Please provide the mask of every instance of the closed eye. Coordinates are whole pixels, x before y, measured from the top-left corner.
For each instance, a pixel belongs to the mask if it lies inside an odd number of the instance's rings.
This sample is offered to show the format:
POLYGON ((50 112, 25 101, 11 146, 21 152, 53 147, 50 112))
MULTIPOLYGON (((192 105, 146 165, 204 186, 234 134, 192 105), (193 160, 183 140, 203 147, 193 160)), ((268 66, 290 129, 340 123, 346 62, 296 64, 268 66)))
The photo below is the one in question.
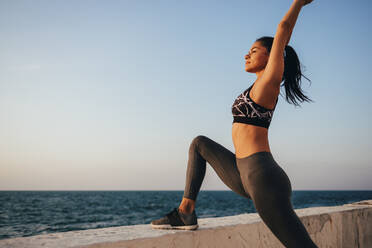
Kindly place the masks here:
POLYGON ((252 51, 248 54, 251 55, 253 53, 257 52, 256 51, 252 51))

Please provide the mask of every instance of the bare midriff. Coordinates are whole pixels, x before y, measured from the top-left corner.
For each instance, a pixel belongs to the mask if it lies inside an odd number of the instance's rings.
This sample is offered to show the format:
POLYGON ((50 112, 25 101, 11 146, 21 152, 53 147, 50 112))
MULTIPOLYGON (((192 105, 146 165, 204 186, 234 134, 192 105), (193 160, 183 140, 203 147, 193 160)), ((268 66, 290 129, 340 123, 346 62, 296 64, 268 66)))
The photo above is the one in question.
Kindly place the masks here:
POLYGON ((243 158, 253 154, 257 152, 266 151, 271 152, 270 150, 268 138, 268 129, 258 126, 242 123, 238 123, 234 122, 232 126, 232 137, 235 149, 235 156, 238 158, 243 158))

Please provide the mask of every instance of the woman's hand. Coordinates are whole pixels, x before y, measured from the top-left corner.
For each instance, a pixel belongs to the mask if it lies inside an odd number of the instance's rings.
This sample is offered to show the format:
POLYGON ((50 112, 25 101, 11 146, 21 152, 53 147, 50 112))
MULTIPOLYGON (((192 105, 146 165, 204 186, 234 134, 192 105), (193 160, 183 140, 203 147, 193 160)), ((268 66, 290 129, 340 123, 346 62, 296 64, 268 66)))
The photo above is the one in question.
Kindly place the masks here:
POLYGON ((295 0, 301 2, 303 6, 304 6, 312 2, 314 0, 295 0))

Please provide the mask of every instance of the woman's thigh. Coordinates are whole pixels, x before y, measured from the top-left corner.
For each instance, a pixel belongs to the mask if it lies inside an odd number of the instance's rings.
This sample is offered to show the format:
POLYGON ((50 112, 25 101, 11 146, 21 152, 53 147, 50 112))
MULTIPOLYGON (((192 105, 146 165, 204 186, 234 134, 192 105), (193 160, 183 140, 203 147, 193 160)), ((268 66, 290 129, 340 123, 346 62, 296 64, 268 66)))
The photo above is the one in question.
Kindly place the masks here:
POLYGON ((223 146, 211 139, 205 136, 200 135, 196 137, 193 141, 190 147, 190 152, 197 152, 205 161, 209 163, 216 173, 225 184, 232 190, 243 197, 250 198, 250 197, 244 189, 239 172, 237 166, 235 154, 223 146))
POLYGON ((275 161, 270 152, 262 151, 264 152, 258 152, 244 158, 237 158, 237 167, 239 171, 242 182, 244 188, 252 197, 257 196, 265 197, 266 195, 270 195, 291 196, 292 190, 291 183, 287 175, 284 171, 275 161))
POLYGON ((237 164, 241 177, 244 189, 250 194, 255 207, 258 213, 264 222, 278 239, 287 247, 316 247, 307 232, 304 226, 292 207, 291 198, 292 189, 290 181, 287 175, 284 171, 274 160, 270 152, 259 152, 242 159, 237 159, 237 164))

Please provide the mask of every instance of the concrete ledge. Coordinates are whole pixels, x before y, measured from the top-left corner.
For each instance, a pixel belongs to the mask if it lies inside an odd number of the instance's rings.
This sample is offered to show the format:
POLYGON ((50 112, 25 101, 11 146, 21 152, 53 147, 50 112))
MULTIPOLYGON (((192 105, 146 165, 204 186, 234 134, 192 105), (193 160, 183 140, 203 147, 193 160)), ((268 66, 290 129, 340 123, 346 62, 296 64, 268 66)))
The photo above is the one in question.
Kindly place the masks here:
MULTIPOLYGON (((107 248, 141 247, 146 248, 175 247, 179 248, 186 247, 266 247, 284 247, 271 232, 261 220, 257 213, 224 217, 199 219, 199 229, 195 231, 155 230, 149 225, 143 225, 125 226, 66 232, 0 240, 0 247, 10 247, 14 248, 23 247, 31 248, 36 247, 107 248)), ((301 219, 314 242, 320 247, 350 248, 355 247, 363 248, 372 247, 372 199, 340 206, 326 207, 317 207, 294 210, 301 219)))

